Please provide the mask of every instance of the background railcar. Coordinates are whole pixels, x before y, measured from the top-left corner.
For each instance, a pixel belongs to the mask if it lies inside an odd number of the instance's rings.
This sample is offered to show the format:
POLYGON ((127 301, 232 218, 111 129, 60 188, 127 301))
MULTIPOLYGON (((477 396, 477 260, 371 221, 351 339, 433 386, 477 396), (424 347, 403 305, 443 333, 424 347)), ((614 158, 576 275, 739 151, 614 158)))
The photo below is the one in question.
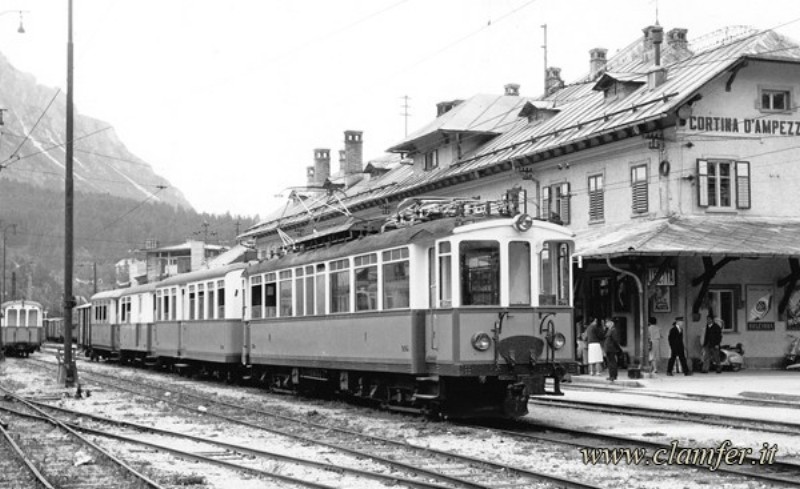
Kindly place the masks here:
POLYGON ((273 388, 327 390, 371 400, 392 408, 439 411, 454 415, 499 414, 513 416, 527 412, 528 395, 545 393, 545 379, 550 376, 559 382, 573 356, 570 258, 573 246, 570 232, 561 226, 520 216, 514 219, 483 219, 468 223, 459 218, 442 218, 320 249, 294 253, 250 267, 245 274, 245 336, 244 361, 273 388))
POLYGON ((125 289, 118 289, 98 293, 92 296, 90 343, 90 348, 86 353, 92 360, 103 359, 118 359, 120 355, 120 313, 119 300, 125 289))
POLYGON ((155 312, 155 284, 146 284, 125 289, 120 293, 118 301, 119 313, 119 345, 120 361, 124 363, 136 362, 141 363, 152 353, 152 334, 155 312))
POLYGON ((77 328, 77 335, 74 335, 78 345, 82 349, 87 353, 91 347, 91 326, 92 304, 90 302, 79 306, 74 309, 75 317, 74 327, 77 328))
POLYGON ((200 368, 229 378, 242 367, 242 344, 243 340, 241 276, 246 264, 235 264, 228 266, 183 274, 165 280, 155 285, 155 317, 152 339, 152 353, 162 365, 175 366, 184 369, 200 368))
POLYGON ((40 348, 44 335, 43 317, 44 311, 42 305, 38 302, 26 300, 16 300, 3 303, 0 307, 0 332, 4 353, 8 355, 27 356, 32 352, 40 348))

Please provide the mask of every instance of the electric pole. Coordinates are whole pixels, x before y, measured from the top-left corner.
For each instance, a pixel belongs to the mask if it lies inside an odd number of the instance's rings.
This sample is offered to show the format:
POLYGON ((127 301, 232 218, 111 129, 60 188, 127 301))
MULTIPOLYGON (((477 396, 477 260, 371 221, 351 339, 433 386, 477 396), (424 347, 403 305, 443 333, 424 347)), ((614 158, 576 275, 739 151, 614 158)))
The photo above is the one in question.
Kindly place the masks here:
POLYGON ((404 137, 407 137, 408 133, 408 119, 410 115, 408 111, 410 107, 409 102, 410 98, 407 94, 402 97, 403 101, 403 105, 400 105, 404 112, 401 114, 404 118, 405 128, 404 137))

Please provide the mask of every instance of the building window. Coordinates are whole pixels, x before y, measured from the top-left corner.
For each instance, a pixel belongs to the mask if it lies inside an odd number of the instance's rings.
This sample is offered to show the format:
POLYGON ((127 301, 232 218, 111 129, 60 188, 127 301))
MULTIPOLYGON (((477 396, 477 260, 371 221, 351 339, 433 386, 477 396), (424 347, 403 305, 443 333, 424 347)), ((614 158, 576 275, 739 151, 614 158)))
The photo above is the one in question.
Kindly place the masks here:
POLYGON ((725 160, 698 160, 697 164, 698 182, 698 206, 722 209, 749 209, 751 205, 750 172, 749 162, 744 162, 725 160))
POLYGON ((424 170, 428 171, 438 167, 439 162, 438 161, 438 150, 434 150, 430 152, 425 154, 424 159, 424 170))
POLYGON ((632 205, 632 212, 636 214, 648 213, 648 186, 647 165, 638 165, 631 168, 632 205))
POLYGON ((540 217, 547 220, 557 220, 564 224, 570 224, 570 184, 566 182, 562 183, 556 184, 542 188, 542 212, 540 217))
POLYGON ((393 250, 386 251, 382 253, 383 264, 382 268, 383 276, 383 309, 389 309, 408 308, 410 295, 410 276, 409 253, 408 248, 400 248, 393 250))
POLYGON ((594 175, 589 177, 588 181, 589 197, 589 221, 602 221, 604 218, 604 192, 603 175, 594 175))
POLYGON ((371 254, 354 257, 356 305, 356 311, 368 311, 377 309, 378 285, 378 277, 377 256, 376 252, 371 254))
POLYGON ((716 318, 721 319, 723 332, 733 332, 737 331, 736 316, 736 305, 739 299, 739 286, 711 286, 706 298, 705 305, 709 314, 716 318))
POLYGON ((760 93, 761 111, 770 111, 775 112, 788 111, 791 109, 790 100, 790 92, 787 90, 760 89, 760 93))

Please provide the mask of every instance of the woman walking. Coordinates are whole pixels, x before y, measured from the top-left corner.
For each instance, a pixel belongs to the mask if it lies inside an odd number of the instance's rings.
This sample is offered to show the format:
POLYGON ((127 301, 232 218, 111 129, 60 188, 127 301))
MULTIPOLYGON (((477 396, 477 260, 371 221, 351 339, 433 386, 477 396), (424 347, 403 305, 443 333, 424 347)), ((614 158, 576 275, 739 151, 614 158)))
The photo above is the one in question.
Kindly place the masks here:
POLYGON ((588 362, 590 375, 594 376, 600 374, 603 357, 603 351, 601 345, 604 336, 597 320, 595 317, 590 323, 586 331, 586 340, 588 344, 588 362))

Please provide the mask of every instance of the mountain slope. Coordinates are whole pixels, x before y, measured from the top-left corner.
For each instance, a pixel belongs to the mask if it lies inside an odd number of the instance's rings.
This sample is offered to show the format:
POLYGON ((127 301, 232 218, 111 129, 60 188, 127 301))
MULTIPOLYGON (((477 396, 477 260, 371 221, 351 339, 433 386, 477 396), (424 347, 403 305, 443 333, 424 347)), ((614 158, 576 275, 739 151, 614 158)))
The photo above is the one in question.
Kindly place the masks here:
MULTIPOLYGON (((0 53, 0 109, 4 109, 3 118, 4 125, 0 126, 0 178, 25 182, 49 189, 64 188, 66 93, 37 84, 33 76, 16 70, 0 53)), ((168 181, 154 172, 151 166, 130 152, 116 134, 113 127, 103 121, 80 115, 75 110, 74 121, 74 144, 73 169, 75 190, 92 193, 102 193, 140 201, 145 199, 190 209, 191 205, 179 190, 172 187, 168 181)))

